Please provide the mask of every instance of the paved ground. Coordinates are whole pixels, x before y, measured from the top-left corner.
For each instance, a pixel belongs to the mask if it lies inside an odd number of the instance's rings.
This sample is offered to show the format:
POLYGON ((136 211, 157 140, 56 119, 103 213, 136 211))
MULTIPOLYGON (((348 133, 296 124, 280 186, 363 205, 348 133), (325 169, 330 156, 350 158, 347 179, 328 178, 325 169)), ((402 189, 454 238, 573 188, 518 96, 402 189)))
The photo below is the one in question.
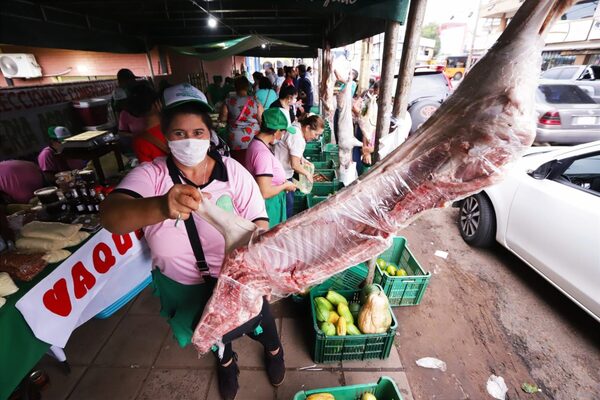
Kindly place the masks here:
POLYGON ((475 250, 466 245, 460 237, 455 223, 457 211, 452 209, 428 211, 404 231, 411 249, 418 260, 434 273, 421 306, 401 309, 396 313, 400 322, 400 356, 408 377, 415 399, 486 399, 485 383, 491 374, 503 376, 509 388, 508 399, 545 399, 568 400, 600 399, 600 324, 585 313, 513 255, 499 246, 489 250, 475 250), (415 366, 415 360, 425 356, 432 356, 444 360, 448 366, 447 371, 428 370, 415 366), (523 393, 519 388, 523 382, 536 382, 544 391, 534 396, 523 393), (434 256, 435 250, 447 251, 449 255, 447 261, 434 256))
MULTIPOLYGON (((278 389, 271 388, 262 369, 261 346, 246 338, 234 346, 240 355, 241 377, 240 400, 267 399, 292 399, 295 392, 303 389, 372 382, 382 375, 390 376, 399 384, 405 399, 489 399, 484 385, 491 373, 504 377, 509 388, 508 399, 544 399, 571 400, 600 399, 600 325, 584 313, 512 255, 498 247, 489 251, 473 250, 463 243, 454 224, 456 210, 429 211, 404 231, 411 249, 419 261, 434 274, 421 306, 395 309, 400 325, 391 357, 384 362, 350 363, 319 366, 320 371, 298 371, 311 364, 308 329, 304 324, 306 311, 290 302, 279 303, 275 309, 284 345, 288 370, 286 382, 278 389), (415 366, 415 360, 427 356, 438 357, 448 364, 447 372, 428 370, 415 366), (523 382, 536 382, 544 391, 534 396, 525 394, 518 389, 523 382), (435 249, 450 252, 447 261, 434 256, 435 249)), ((64 375, 53 360, 45 358, 40 365, 50 373, 51 385, 43 399, 217 399, 213 360, 208 358, 198 360, 191 349, 181 350, 171 338, 167 325, 158 314, 158 301, 146 290, 132 304, 107 320, 93 320, 77 331, 65 350, 73 368, 70 375, 64 375)))

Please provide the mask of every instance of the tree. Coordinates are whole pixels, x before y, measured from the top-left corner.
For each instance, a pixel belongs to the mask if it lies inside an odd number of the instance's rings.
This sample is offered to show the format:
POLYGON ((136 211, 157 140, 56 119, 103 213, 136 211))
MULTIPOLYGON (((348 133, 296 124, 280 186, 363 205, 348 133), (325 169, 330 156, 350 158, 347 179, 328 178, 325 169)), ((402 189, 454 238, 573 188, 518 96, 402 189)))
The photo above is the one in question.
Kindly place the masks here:
POLYGON ((421 32, 422 37, 435 40, 434 57, 438 55, 440 50, 440 45, 441 45, 439 33, 439 26, 436 22, 432 22, 422 27, 422 34, 421 32))

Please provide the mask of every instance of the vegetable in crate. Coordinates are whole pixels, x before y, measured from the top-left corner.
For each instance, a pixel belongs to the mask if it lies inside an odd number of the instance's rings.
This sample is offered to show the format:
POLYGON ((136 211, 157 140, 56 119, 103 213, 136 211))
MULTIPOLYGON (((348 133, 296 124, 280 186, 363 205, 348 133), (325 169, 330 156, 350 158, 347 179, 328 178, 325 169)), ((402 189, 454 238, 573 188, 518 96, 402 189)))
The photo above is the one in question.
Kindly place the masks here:
POLYGON ((332 305, 337 306, 340 304, 346 304, 347 306, 348 302, 347 299, 343 296, 334 291, 330 290, 329 290, 326 296, 326 300, 330 302, 332 305))
POLYGON ((371 293, 375 293, 380 291, 380 290, 379 286, 372 284, 368 285, 366 285, 361 291, 359 299, 360 299, 360 304, 365 304, 367 298, 371 293))
POLYGON ((339 318, 336 325, 336 331, 338 336, 345 336, 347 333, 347 328, 346 319, 343 317, 339 317, 339 318))
POLYGON ((361 400, 377 400, 377 399, 373 394, 369 393, 365 393, 361 396, 361 400))
POLYGON ((362 334, 358 328, 353 324, 347 324, 346 326, 347 334, 350 335, 360 335, 362 334))
POLYGON ((397 274, 398 268, 393 265, 389 265, 386 270, 389 275, 391 276, 395 276, 397 274))
POLYGON ((332 311, 334 308, 334 306, 330 301, 323 297, 316 297, 314 300, 316 305, 320 304, 322 306, 328 310, 328 311, 332 311))
POLYGON ((336 334, 336 327, 333 323, 327 322, 323 322, 320 326, 321 331, 326 335, 324 336, 335 336, 336 334))
POLYGON ((383 333, 387 332, 392 323, 392 318, 389 307, 389 302, 387 297, 383 292, 379 291, 369 295, 365 303, 362 307, 359 313, 358 324, 360 331, 366 334, 383 333))
POLYGON ((340 303, 337 308, 337 312, 339 316, 344 318, 346 322, 350 323, 354 323, 354 320, 349 308, 346 304, 340 303))
POLYGON ((306 400, 335 400, 335 398, 332 394, 328 393, 318 393, 320 394, 315 394, 308 396, 306 400))
POLYGON ((329 313, 328 322, 335 324, 337 322, 340 317, 338 313, 334 311, 330 311, 329 313))
POLYGON ((358 319, 358 314, 360 310, 360 304, 358 303, 351 303, 349 306, 349 308, 350 312, 353 317, 354 321, 358 319))
POLYGON ((315 315, 317 320, 321 322, 324 322, 329 320, 330 311, 322 304, 320 303, 316 303, 315 306, 315 315))
POLYGON ((384 260, 380 258, 379 257, 376 261, 377 265, 383 270, 387 266, 387 262, 384 260))
POLYGON ((396 273, 396 276, 407 276, 407 273, 405 269, 404 268, 400 268, 396 273))

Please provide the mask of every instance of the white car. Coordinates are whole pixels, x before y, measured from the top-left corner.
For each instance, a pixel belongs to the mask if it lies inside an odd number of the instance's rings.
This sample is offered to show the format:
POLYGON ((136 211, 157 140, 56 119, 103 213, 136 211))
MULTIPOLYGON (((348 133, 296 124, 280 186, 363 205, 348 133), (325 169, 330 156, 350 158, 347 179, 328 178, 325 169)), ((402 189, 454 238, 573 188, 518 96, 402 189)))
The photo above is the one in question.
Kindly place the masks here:
POLYGON ((587 312, 600 322, 600 141, 572 147, 534 147, 509 171, 504 181, 457 203, 460 209, 458 225, 462 237, 469 245, 486 247, 497 241, 517 256, 587 312))

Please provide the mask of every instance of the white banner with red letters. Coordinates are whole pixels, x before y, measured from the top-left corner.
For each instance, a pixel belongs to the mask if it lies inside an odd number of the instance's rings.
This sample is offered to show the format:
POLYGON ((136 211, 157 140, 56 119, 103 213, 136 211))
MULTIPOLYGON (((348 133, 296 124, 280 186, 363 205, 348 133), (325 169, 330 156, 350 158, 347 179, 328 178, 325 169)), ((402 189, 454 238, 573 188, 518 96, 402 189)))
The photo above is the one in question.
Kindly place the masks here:
POLYGON ((102 229, 18 301, 16 306, 22 314, 37 338, 52 345, 64 348, 72 332, 79 326, 120 299, 150 276, 152 264, 149 248, 140 233, 132 233, 124 235, 116 235, 102 229))

